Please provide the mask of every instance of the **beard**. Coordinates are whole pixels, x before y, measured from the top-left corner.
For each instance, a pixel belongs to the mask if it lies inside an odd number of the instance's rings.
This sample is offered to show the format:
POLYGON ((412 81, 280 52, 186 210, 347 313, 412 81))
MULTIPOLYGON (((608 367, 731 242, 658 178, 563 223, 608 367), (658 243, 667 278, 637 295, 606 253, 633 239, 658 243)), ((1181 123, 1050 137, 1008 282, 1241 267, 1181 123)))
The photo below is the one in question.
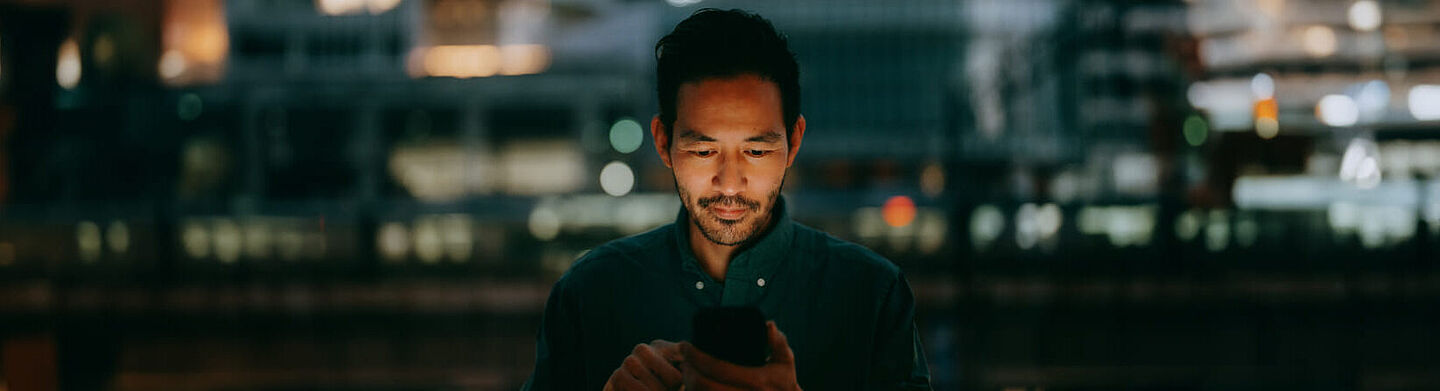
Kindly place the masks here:
POLYGON ((768 194, 764 202, 739 195, 727 196, 723 195, 694 199, 686 189, 678 185, 678 180, 676 186, 678 193, 691 221, 706 239, 715 244, 726 246, 737 246, 756 238, 769 225, 781 188, 778 187, 768 194), (710 209, 711 206, 719 206, 729 209, 744 209, 749 212, 735 220, 721 218, 710 209))

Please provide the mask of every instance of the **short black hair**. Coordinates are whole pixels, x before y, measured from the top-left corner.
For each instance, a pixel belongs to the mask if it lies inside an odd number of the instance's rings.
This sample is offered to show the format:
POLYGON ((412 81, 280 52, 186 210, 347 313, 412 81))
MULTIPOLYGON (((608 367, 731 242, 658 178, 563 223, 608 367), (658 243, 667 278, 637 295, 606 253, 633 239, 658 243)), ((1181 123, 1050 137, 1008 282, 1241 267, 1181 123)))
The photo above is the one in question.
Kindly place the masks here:
POLYGON ((679 85, 708 78, 754 75, 776 84, 781 95, 783 118, 789 136, 799 115, 800 105, 799 69, 795 56, 789 49, 786 37, 777 32, 771 22, 754 13, 738 9, 724 10, 707 8, 698 10, 675 26, 673 30, 657 42, 655 49, 657 65, 657 89, 660 111, 659 116, 668 134, 673 134, 679 85))

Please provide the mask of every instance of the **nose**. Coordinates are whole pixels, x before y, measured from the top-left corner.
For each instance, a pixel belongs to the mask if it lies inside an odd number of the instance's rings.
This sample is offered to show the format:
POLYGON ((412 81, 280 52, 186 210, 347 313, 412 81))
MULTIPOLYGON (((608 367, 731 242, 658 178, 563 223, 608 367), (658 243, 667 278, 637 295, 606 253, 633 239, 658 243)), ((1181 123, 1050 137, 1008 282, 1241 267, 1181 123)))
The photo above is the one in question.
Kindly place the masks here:
POLYGON ((718 191, 727 196, 739 194, 744 188, 747 181, 743 166, 744 163, 742 157, 731 154, 722 153, 720 157, 720 161, 718 165, 716 174, 712 179, 712 183, 718 191))

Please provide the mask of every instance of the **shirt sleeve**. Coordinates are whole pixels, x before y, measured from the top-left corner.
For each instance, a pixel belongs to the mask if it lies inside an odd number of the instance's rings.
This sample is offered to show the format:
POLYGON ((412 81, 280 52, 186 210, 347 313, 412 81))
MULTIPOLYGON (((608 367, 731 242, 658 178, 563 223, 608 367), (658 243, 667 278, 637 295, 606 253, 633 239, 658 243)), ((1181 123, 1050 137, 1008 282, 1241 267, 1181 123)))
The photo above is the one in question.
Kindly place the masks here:
POLYGON ((582 381, 585 377, 585 368, 583 363, 580 333, 575 320, 577 316, 573 298, 571 297, 567 279, 563 278, 552 289, 546 303, 540 328, 537 334, 536 361, 534 371, 521 390, 576 390, 583 389, 582 381))
POLYGON ((928 368, 914 321, 915 306, 913 293, 903 273, 898 275, 889 292, 882 301, 876 331, 874 360, 869 378, 871 383, 866 389, 877 390, 931 390, 928 368))

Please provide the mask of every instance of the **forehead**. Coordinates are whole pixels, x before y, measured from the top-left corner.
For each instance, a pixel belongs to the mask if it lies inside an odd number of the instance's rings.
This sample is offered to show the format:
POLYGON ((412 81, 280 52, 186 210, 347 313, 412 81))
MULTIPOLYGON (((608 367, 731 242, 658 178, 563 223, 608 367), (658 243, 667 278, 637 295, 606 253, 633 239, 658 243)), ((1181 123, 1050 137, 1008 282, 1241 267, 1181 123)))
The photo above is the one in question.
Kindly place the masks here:
POLYGON ((730 77, 708 78, 681 84, 676 99, 676 129, 682 131, 691 131, 706 134, 721 132, 766 133, 783 127, 782 103, 778 86, 773 82, 749 74, 730 77))

